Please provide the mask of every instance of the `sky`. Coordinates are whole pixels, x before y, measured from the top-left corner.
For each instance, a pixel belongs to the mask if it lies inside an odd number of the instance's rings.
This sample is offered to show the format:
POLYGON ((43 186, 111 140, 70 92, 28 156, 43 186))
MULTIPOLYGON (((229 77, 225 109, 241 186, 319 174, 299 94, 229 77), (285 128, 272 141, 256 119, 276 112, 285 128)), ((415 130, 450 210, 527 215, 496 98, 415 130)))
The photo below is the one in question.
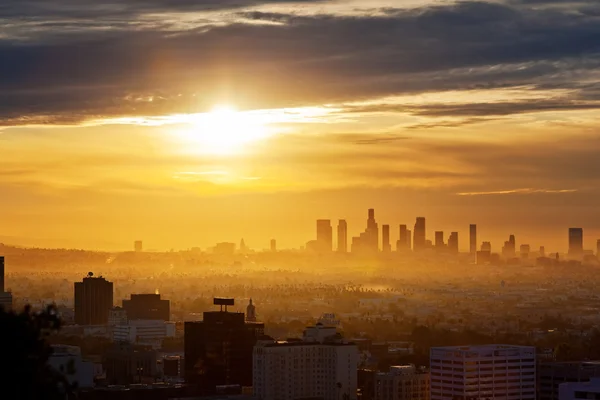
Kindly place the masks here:
POLYGON ((568 226, 584 227, 586 248, 592 249, 600 235, 600 3, 596 1, 527 0, 467 1, 419 0, 104 0, 5 0, 0 3, 0 183, 0 240, 14 244, 102 249, 129 249, 138 238, 150 249, 206 248, 217 242, 245 240, 251 248, 268 248, 270 238, 277 238, 280 247, 298 247, 315 237, 315 219, 347 219, 350 235, 357 235, 366 226, 367 208, 375 208, 378 223, 392 225, 392 240, 396 240, 399 223, 413 225, 416 216, 427 216, 428 237, 436 230, 460 232, 460 248, 467 249, 468 223, 478 223, 480 240, 490 240, 495 251, 514 233, 518 242, 565 251, 568 226))

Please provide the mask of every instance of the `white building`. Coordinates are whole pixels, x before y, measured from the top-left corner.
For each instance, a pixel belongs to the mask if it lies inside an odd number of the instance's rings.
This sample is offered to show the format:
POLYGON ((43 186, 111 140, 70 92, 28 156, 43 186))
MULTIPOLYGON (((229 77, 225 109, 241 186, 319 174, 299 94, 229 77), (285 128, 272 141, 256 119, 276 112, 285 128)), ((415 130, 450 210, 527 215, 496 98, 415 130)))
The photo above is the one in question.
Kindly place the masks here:
POLYGON ((600 399, 600 378, 591 378, 589 382, 570 382, 559 384, 559 400, 593 399, 600 399))
POLYGON ((412 365, 391 366, 389 372, 385 373, 377 373, 375 377, 375 400, 429 400, 429 373, 423 369, 419 369, 412 365))
POLYGON ((113 327, 113 342, 125 342, 139 344, 145 344, 153 346, 155 348, 160 348, 163 340, 167 337, 174 337, 176 329, 174 322, 167 322, 160 320, 132 320, 125 324, 117 325, 113 327))
POLYGON ((430 383, 431 400, 442 400, 459 398, 466 400, 473 399, 536 400, 536 352, 534 347, 524 346, 496 345, 486 345, 484 346, 464 346, 431 348, 430 355, 430 383))
POLYGON ((96 368, 93 362, 83 361, 82 358, 80 348, 75 346, 61 345, 52 345, 53 352, 48 359, 48 364, 67 378, 70 384, 76 384, 78 388, 90 388, 94 386, 94 377, 96 373, 96 368))
POLYGON ((259 400, 293 400, 303 398, 319 398, 325 400, 356 399, 357 381, 358 350, 357 346, 342 339, 335 327, 326 327, 321 324, 308 328, 304 332, 303 338, 285 341, 265 340, 259 341, 254 349, 253 364, 253 387, 255 397, 259 400))

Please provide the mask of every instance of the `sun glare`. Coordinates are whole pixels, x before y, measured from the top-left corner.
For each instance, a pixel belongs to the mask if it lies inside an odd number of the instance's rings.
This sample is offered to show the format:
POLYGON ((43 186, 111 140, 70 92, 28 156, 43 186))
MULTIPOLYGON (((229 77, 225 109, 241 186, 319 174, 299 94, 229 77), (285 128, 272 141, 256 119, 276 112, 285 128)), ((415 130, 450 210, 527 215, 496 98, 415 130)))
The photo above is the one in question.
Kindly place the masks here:
POLYGON ((250 113, 238 111, 231 107, 227 106, 219 106, 206 113, 196 115, 190 122, 192 126, 189 130, 184 133, 186 140, 198 146, 197 150, 204 153, 217 154, 230 154, 239 151, 246 145, 269 136, 268 130, 263 121, 250 113))

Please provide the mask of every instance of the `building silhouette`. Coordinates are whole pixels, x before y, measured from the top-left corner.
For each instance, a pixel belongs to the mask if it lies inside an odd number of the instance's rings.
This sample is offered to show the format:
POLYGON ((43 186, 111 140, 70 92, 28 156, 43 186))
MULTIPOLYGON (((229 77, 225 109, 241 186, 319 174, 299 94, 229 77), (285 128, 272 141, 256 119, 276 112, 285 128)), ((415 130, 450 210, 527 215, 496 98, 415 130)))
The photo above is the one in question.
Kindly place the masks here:
POLYGON ((515 257, 516 253, 516 240, 514 235, 510 235, 509 240, 505 242, 503 247, 502 249, 502 253, 505 258, 511 258, 515 257))
POLYGON ((600 260, 600 239, 597 239, 596 248, 596 254, 597 258, 599 258, 600 260))
POLYGON ((473 255, 475 255, 477 251, 477 228, 476 224, 470 224, 469 229, 469 233, 470 253, 473 255))
POLYGON ((430 381, 428 371, 424 368, 417 368, 412 364, 398 365, 390 366, 389 372, 380 372, 375 374, 375 383, 374 385, 375 391, 373 400, 429 400, 430 381))
POLYGON ((276 240, 277 239, 271 239, 270 242, 270 248, 271 252, 275 252, 277 251, 276 240))
POLYGON ((413 234, 413 247, 415 251, 422 250, 426 247, 426 224, 425 217, 417 217, 414 227, 413 234))
POLYGON ((348 241, 347 224, 346 220, 339 220, 337 228, 337 251, 345 254, 348 250, 348 241))
POLYGON ((366 230, 357 237, 352 237, 352 246, 351 251, 357 253, 376 253, 379 249, 379 232, 378 225, 375 219, 375 213, 374 209, 368 209, 368 217, 366 230))
POLYGON ((559 385, 566 382, 585 382, 590 380, 591 378, 600 376, 600 362, 596 361, 586 361, 582 362, 560 362, 540 363, 537 371, 539 386, 537 400, 559 400, 559 385))
POLYGON ((221 306, 221 311, 214 311, 204 312, 202 321, 185 322, 184 339, 185 365, 185 378, 187 383, 196 385, 202 394, 214 394, 218 385, 233 385, 252 386, 252 358, 253 348, 259 338, 264 335, 264 323, 246 322, 244 313, 227 311, 227 306, 234 305, 233 299, 215 299, 214 304, 221 306))
POLYGON ((448 248, 450 252, 455 253, 459 253, 459 249, 458 232, 451 232, 451 233, 448 240, 448 248))
POLYGON ((132 294, 130 300, 123 300, 122 304, 129 320, 155 320, 170 321, 170 301, 168 300, 161 299, 160 294, 132 294))
POLYGON ((6 291, 5 286, 5 257, 0 255, 0 308, 3 308, 5 310, 12 310, 12 293, 6 291))
POLYGON ((583 254, 583 228, 569 228, 569 247, 568 252, 569 256, 574 257, 581 257, 583 254))
POLYGON ((411 230, 407 230, 406 242, 407 244, 407 249, 411 250, 412 248, 412 234, 411 230))
POLYGON ((332 237, 332 231, 331 220, 321 219, 317 221, 316 225, 317 231, 317 244, 319 252, 331 252, 333 244, 332 237))
POLYGON ((108 323, 109 312, 113 307, 113 283, 108 281, 101 276, 96 277, 90 272, 87 277, 83 278, 82 282, 74 282, 75 323, 81 325, 104 325, 108 323))
POLYGON ((246 321, 251 322, 255 322, 257 321, 256 316, 256 308, 253 302, 252 298, 249 298, 249 303, 246 308, 246 321))
POLYGON ((435 234, 435 246, 437 250, 442 249, 445 247, 444 238, 444 232, 442 231, 436 231, 435 234))
POLYGON ((142 252, 143 250, 143 242, 140 240, 136 240, 134 243, 134 251, 137 252, 142 252))
POLYGON ((390 226, 388 225, 382 225, 382 251, 386 253, 392 252, 391 251, 390 234, 390 226))
POLYGON ((397 242, 396 243, 396 250, 399 251, 403 251, 410 250, 410 234, 408 230, 406 225, 400 225, 399 228, 399 238, 397 242))

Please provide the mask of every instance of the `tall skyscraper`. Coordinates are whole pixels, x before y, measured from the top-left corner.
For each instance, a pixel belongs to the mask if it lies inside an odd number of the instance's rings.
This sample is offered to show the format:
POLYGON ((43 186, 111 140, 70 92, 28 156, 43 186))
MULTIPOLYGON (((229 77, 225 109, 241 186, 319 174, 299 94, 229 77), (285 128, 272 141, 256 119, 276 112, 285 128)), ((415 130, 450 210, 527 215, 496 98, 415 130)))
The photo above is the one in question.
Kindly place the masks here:
POLYGON ((367 248, 371 251, 375 252, 379 250, 379 232, 378 225, 375 219, 375 213, 374 209, 368 209, 368 215, 367 228, 365 234, 366 234, 367 248))
POLYGON ((267 337, 257 343, 254 349, 253 388, 255 397, 259 400, 286 400, 309 399, 334 400, 344 399, 357 400, 357 366, 359 358, 359 353, 356 345, 343 339, 340 334, 336 332, 336 328, 320 324, 305 329, 302 339, 290 339, 286 341, 277 341, 267 337))
MULTIPOLYGON (((264 323, 246 322, 244 313, 230 312, 226 309, 220 311, 204 312, 203 321, 185 322, 184 331, 185 375, 186 383, 197 385, 202 393, 207 395, 214 394, 218 385, 231 385, 252 386, 253 348, 259 338, 264 335, 264 323)), ((214 303, 222 307, 235 304, 233 299, 215 299, 214 303)))
POLYGON ((271 252, 276 252, 277 250, 276 239, 271 239, 270 242, 270 248, 271 252))
POLYGON ((568 252, 569 256, 574 257, 580 257, 583 253, 583 228, 569 228, 569 248, 568 252))
POLYGON ((406 237, 407 249, 411 250, 413 248, 412 245, 412 234, 411 230, 407 230, 406 237))
POLYGON ((444 238, 444 232, 442 231, 436 231, 435 234, 435 246, 437 249, 441 249, 445 247, 444 238))
POLYGON ((347 223, 346 220, 339 220, 338 222, 337 233, 337 251, 343 253, 347 253, 348 249, 347 223))
POLYGON ((476 224, 470 224, 469 231, 470 249, 470 253, 474 256, 477 252, 477 228, 476 224))
POLYGON ((458 232, 451 232, 451 233, 448 240, 448 248, 451 252, 456 253, 458 253, 459 249, 458 234, 458 232))
POLYGON ((137 252, 142 252, 143 250, 143 242, 140 240, 138 240, 134 242, 134 251, 137 252))
POLYGON ((413 247, 415 251, 421 250, 425 248, 426 244, 426 224, 425 217, 417 217, 413 232, 413 247))
POLYGON ((504 245, 502 249, 502 253, 505 258, 511 258, 515 257, 516 251, 516 240, 514 235, 510 235, 509 240, 504 243, 504 245))
POLYGON ((477 346, 432 347, 430 351, 430 362, 431 400, 459 399, 505 399, 536 400, 536 347, 499 345, 477 346))
POLYGON ((75 315, 74 316, 76 324, 81 325, 104 325, 108 323, 109 312, 113 306, 113 283, 108 281, 101 276, 95 278, 90 271, 87 277, 83 278, 82 282, 74 282, 75 315))
POLYGON ((161 299, 161 294, 132 294, 130 300, 123 300, 122 304, 129 320, 153 320, 170 321, 170 300, 161 299))
POLYGON ((330 220, 321 219, 317 221, 317 240, 319 251, 324 252, 331 252, 333 244, 332 239, 332 228, 330 220))
POLYGON ((388 225, 382 225, 382 251, 386 253, 392 252, 391 251, 390 234, 390 226, 388 225))
POLYGON ((407 225, 400 225, 399 228, 399 238, 396 244, 396 250, 400 252, 401 251, 410 250, 408 229, 407 231, 407 225))

